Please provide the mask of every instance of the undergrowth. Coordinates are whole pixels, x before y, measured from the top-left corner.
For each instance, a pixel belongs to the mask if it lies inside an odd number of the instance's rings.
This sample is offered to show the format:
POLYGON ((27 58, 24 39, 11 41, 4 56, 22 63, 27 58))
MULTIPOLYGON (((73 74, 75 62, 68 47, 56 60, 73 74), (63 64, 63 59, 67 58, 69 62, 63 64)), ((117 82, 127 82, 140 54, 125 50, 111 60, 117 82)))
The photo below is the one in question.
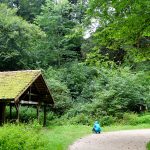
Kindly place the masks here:
POLYGON ((41 150, 48 150, 46 146, 48 143, 48 141, 44 135, 40 132, 41 128, 40 125, 36 124, 28 125, 19 124, 21 125, 9 124, 7 124, 0 128, 0 150, 34 150, 32 149, 41 150))
POLYGON ((150 150, 150 141, 147 145, 147 150, 150 150))

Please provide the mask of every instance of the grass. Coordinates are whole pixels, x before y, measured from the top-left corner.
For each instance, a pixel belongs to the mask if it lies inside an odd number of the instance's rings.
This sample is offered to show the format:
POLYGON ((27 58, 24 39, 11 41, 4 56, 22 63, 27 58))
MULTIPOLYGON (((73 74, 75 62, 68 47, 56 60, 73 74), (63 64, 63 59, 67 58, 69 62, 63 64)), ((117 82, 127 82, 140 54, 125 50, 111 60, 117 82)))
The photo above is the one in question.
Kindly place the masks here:
POLYGON ((126 130, 140 129, 146 129, 150 128, 150 124, 139 124, 135 125, 117 125, 107 126, 103 128, 103 131, 106 132, 113 131, 126 130))
MULTIPOLYGON (((59 126, 44 128, 42 131, 49 141, 49 144, 47 145, 48 149, 57 150, 66 150, 69 146, 71 144, 78 139, 84 136, 91 134, 92 127, 88 126, 78 125, 70 125, 66 126, 59 126)), ((116 125, 108 126, 103 128, 103 132, 117 131, 122 130, 140 129, 150 128, 150 124, 141 124, 139 125, 134 125, 136 126, 130 125, 116 125)))
MULTIPOLYGON (((31 128, 35 138, 38 137, 38 140, 42 142, 45 140, 46 146, 44 143, 44 150, 67 150, 69 146, 70 145, 75 141, 80 138, 90 134, 92 133, 91 128, 92 130, 92 126, 76 125, 55 126, 51 126, 46 128, 42 128, 35 123, 36 124, 33 124, 31 128), (39 131, 40 132, 35 132, 35 130, 39 131)), ((12 130, 12 127, 13 127, 14 128, 12 134, 11 134, 13 139, 18 138, 16 137, 21 136, 21 140, 20 142, 24 141, 24 139, 27 135, 30 138, 34 140, 30 133, 23 133, 26 135, 19 134, 23 132, 22 129, 23 128, 28 129, 29 125, 20 126, 20 128, 19 129, 17 125, 16 127, 13 125, 11 128, 11 124, 10 126, 10 128, 8 124, 8 128, 5 132, 4 129, 4 127, 0 128, 2 131, 0 136, 3 139, 0 139, 0 142, 3 142, 4 139, 9 139, 4 137, 5 134, 7 137, 8 135, 9 134, 5 133, 6 131, 9 132, 8 129, 10 130, 12 130), (3 130, 4 136, 3 134, 2 136, 2 132, 3 130)), ((136 126, 130 125, 114 125, 101 128, 103 129, 103 132, 116 131, 122 130, 137 129, 141 129, 150 128, 150 124, 141 124, 139 125, 134 125, 136 126)), ((11 147, 15 143, 11 144, 5 140, 5 143, 11 147)), ((150 150, 150 142, 147 146, 148 150, 150 150)), ((29 142, 27 142, 23 144, 27 144, 29 142)), ((16 144, 18 143, 19 145, 18 141, 16 144)), ((14 147, 13 150, 15 150, 14 147)))
POLYGON ((41 133, 40 132, 42 128, 40 127, 42 126, 34 126, 27 124, 29 125, 21 124, 5 124, 4 126, 0 127, 0 150, 28 150, 26 149, 32 150, 36 149, 37 150, 47 150, 48 141, 45 136, 41 133))
POLYGON ((71 125, 67 125, 69 126, 61 126, 49 127, 48 129, 46 128, 42 131, 47 137, 49 141, 49 144, 47 145, 49 149, 54 150, 66 150, 71 143, 72 143, 79 138, 80 138, 91 133, 91 127, 87 126, 79 125, 80 126, 75 125, 77 126, 71 125))
POLYGON ((150 141, 147 145, 147 150, 150 150, 150 141))

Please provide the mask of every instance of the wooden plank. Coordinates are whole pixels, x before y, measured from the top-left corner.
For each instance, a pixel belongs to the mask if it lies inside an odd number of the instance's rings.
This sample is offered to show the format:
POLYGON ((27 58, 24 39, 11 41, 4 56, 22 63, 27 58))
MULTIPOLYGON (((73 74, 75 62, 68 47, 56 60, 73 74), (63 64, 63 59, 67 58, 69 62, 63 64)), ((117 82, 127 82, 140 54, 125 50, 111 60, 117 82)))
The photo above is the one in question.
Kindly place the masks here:
POLYGON ((39 123, 39 111, 40 105, 37 105, 37 120, 39 123))
POLYGON ((29 93, 26 94, 28 95, 35 96, 39 96, 39 94, 29 93))
POLYGON ((10 102, 10 121, 12 118, 12 104, 10 102))
POLYGON ((5 122, 5 111, 6 105, 3 101, 3 103, 0 103, 0 125, 4 124, 5 122))
POLYGON ((19 123, 20 117, 20 104, 19 103, 15 103, 16 110, 17 114, 17 118, 16 122, 19 123))
POLYGON ((43 125, 45 128, 46 124, 46 104, 44 104, 44 116, 43 125))
MULTIPOLYGON (((28 104, 31 105, 29 104, 34 105, 38 105, 38 102, 28 101, 21 100, 19 103, 22 104, 28 104)), ((16 103, 12 101, 11 104, 15 104, 16 103)))

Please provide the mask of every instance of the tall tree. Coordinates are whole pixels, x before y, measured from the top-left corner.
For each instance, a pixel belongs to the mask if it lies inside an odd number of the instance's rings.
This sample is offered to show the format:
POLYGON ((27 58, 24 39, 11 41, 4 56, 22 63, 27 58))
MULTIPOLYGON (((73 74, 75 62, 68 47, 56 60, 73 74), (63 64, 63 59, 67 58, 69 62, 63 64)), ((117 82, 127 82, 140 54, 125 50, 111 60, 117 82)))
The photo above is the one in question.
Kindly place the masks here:
POLYGON ((45 2, 45 0, 0 0, 0 2, 8 4, 8 6, 10 6, 12 8, 17 8, 17 15, 18 15, 22 17, 28 21, 33 22, 33 21, 37 14, 38 15, 39 15, 41 11, 41 7, 45 2))
POLYGON ((76 6, 71 4, 67 1, 65 0, 61 1, 58 3, 54 1, 50 0, 46 0, 46 4, 43 8, 42 6, 42 10, 41 15, 37 16, 36 23, 46 32, 47 36, 47 38, 43 41, 42 41, 37 49, 39 49, 38 54, 39 52, 41 57, 40 59, 45 67, 49 65, 55 65, 59 66, 65 63, 66 62, 72 61, 81 57, 81 52, 80 50, 82 38, 82 28, 80 28, 80 34, 74 28, 79 25, 79 22, 77 17, 76 16, 76 6))
POLYGON ((31 56, 30 55, 36 43, 41 37, 45 36, 44 32, 41 31, 39 27, 33 24, 30 24, 26 21, 16 15, 17 10, 15 9, 8 8, 6 5, 2 4, 0 4, 0 70, 14 70, 24 68, 30 65, 31 56))
POLYGON ((98 55, 101 47, 105 47, 109 49, 116 50, 122 49, 126 51, 128 55, 128 59, 132 59, 134 61, 142 61, 149 60, 150 56, 150 5, 149 0, 137 0, 133 1, 121 0, 106 0, 108 1, 102 0, 93 0, 89 2, 88 16, 90 16, 90 18, 95 18, 98 22, 99 20, 99 26, 96 31, 94 35, 94 41, 96 45, 95 50, 95 55, 98 55))

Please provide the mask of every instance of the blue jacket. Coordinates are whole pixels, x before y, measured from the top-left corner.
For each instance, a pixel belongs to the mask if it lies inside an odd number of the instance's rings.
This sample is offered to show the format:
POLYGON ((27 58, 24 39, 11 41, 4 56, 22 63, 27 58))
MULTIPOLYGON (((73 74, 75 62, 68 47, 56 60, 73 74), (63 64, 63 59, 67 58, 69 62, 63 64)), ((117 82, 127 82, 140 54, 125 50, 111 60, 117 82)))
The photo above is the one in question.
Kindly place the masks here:
POLYGON ((94 127, 93 127, 96 132, 101 132, 101 128, 99 123, 98 122, 97 120, 94 124, 94 127))

